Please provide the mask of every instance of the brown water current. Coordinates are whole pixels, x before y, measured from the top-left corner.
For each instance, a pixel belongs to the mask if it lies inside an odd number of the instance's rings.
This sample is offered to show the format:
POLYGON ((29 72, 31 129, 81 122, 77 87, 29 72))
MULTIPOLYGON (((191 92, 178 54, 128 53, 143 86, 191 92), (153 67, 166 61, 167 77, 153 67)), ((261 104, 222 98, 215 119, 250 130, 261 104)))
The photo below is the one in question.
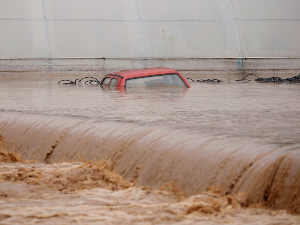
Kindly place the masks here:
POLYGON ((121 177, 113 172, 110 164, 106 161, 98 161, 93 163, 86 160, 71 163, 67 162, 47 164, 24 160, 19 156, 0 148, 0 224, 7 224, 55 224, 59 223, 66 224, 142 224, 250 224, 299 224, 300 216, 288 214, 285 210, 271 210, 262 205, 249 205, 247 195, 243 193, 235 195, 223 195, 218 187, 211 188, 209 191, 186 198, 174 183, 165 184, 159 189, 154 190, 147 187, 135 187, 135 182, 124 181, 121 177))
POLYGON ((283 223, 299 223, 298 216, 293 216, 280 209, 300 214, 300 154, 299 150, 300 118, 299 85, 289 85, 259 84, 252 82, 237 83, 231 80, 239 77, 215 77, 230 81, 217 84, 207 84, 193 83, 191 89, 157 90, 139 90, 121 91, 82 86, 58 86, 57 83, 62 77, 0 77, 0 131, 4 148, 21 156, 5 152, 0 154, 3 159, 0 178, 5 198, 1 204, 6 213, 15 210, 15 214, 2 214, 3 221, 16 222, 25 218, 29 223, 43 219, 28 214, 48 215, 51 220, 61 222, 70 222, 96 223, 103 219, 103 223, 117 223, 125 218, 134 223, 144 222, 155 223, 227 223, 255 223, 256 219, 272 224, 277 219, 283 223), (38 196, 21 200, 17 197, 8 204, 3 202, 14 196, 24 196, 22 192, 38 196), (172 190, 159 190, 166 184, 175 184, 172 190), (112 209, 105 205, 107 201, 117 202, 112 209), (94 210, 94 203, 89 203, 92 198, 98 199, 94 210), (229 198, 234 198, 237 203, 237 209, 229 198), (179 192, 184 194, 187 198, 177 197, 179 192), (36 204, 41 204, 41 208, 32 209, 36 204), (22 204, 26 205, 28 212, 23 211, 22 204), (11 185, 16 192, 8 192, 11 185), (209 199, 207 205, 203 203, 203 199, 209 199), (238 199, 246 196, 247 202, 238 199), (76 197, 81 203, 76 206, 76 197), (259 204, 258 208, 248 207, 259 204), (210 191, 217 187, 217 192, 210 191), (89 161, 82 162, 82 158, 89 161))

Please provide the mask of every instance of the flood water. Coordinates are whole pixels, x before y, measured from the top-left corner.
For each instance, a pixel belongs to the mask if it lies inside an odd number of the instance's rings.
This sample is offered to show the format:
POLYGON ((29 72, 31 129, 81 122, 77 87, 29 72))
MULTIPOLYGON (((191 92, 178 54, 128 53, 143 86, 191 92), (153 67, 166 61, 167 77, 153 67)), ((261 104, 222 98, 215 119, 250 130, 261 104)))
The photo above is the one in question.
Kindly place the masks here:
MULTIPOLYGON (((119 90, 90 85, 58 85, 58 81, 65 79, 75 80, 79 76, 29 76, 0 76, 0 224, 37 224, 72 223, 107 224, 300 224, 300 215, 290 215, 289 212, 300 214, 300 150, 300 84, 290 84, 258 83, 254 81, 236 82, 244 76, 184 76, 196 79, 217 78, 224 81, 220 83, 191 83, 191 89, 141 89, 119 90), (7 150, 17 152, 23 159, 7 154, 7 150), (78 154, 89 161, 78 162, 78 154)), ((104 76, 94 76, 100 80, 104 76)))
MULTIPOLYGON (((98 120, 153 125, 159 125, 208 133, 218 136, 246 137, 259 139, 266 143, 274 143, 282 145, 300 144, 300 97, 300 84, 275 84, 251 82, 236 82, 237 76, 223 76, 217 77, 225 82, 215 84, 190 82, 192 89, 153 89, 147 90, 139 89, 123 91, 104 89, 97 86, 78 86, 58 85, 57 82, 62 79, 69 79, 74 80, 79 77, 71 76, 17 76, 15 77, 0 77, 0 110, 53 115, 59 115, 100 119, 98 120)), ((206 79, 211 77, 197 77, 206 79)), ((101 79, 101 75, 96 78, 101 79)))

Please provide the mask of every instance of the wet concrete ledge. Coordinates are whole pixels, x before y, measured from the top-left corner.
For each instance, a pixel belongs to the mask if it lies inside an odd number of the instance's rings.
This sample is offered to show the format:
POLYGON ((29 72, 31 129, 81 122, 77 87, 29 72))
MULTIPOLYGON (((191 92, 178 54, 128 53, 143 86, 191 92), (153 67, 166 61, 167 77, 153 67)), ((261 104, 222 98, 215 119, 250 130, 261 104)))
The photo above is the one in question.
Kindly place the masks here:
POLYGON ((300 58, 181 58, 167 59, 145 58, 147 59, 137 58, 134 59, 126 58, 53 58, 49 59, 41 58, 36 58, 32 59, 0 59, 0 75, 20 75, 24 74, 39 75, 62 75, 66 74, 75 75, 79 75, 83 74, 90 75, 100 75, 109 73, 115 71, 137 69, 156 67, 168 67, 179 71, 184 74, 213 74, 220 75, 252 73, 261 74, 279 74, 296 75, 300 74, 300 58))

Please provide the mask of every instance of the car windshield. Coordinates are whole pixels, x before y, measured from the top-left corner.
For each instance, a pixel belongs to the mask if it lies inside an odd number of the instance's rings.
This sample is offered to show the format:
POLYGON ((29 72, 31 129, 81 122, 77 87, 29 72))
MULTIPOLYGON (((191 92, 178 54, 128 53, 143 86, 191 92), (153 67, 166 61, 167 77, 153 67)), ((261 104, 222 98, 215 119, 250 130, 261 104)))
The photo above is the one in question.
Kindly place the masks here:
POLYGON ((183 80, 180 78, 178 74, 174 73, 175 74, 164 74, 149 76, 133 78, 130 78, 126 80, 126 88, 139 87, 187 87, 183 80))

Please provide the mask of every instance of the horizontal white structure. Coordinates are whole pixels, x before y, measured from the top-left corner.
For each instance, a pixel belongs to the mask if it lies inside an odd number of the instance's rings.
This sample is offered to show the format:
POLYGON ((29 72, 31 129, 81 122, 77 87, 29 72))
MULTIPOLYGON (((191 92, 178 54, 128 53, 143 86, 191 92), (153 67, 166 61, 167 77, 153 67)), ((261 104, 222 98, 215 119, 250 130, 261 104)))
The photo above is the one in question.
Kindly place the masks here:
POLYGON ((252 58, 261 57, 265 58, 282 57, 300 58, 300 0, 171 0, 54 0, 0 0, 0 59, 58 58, 137 58, 157 59, 196 58, 252 58))

